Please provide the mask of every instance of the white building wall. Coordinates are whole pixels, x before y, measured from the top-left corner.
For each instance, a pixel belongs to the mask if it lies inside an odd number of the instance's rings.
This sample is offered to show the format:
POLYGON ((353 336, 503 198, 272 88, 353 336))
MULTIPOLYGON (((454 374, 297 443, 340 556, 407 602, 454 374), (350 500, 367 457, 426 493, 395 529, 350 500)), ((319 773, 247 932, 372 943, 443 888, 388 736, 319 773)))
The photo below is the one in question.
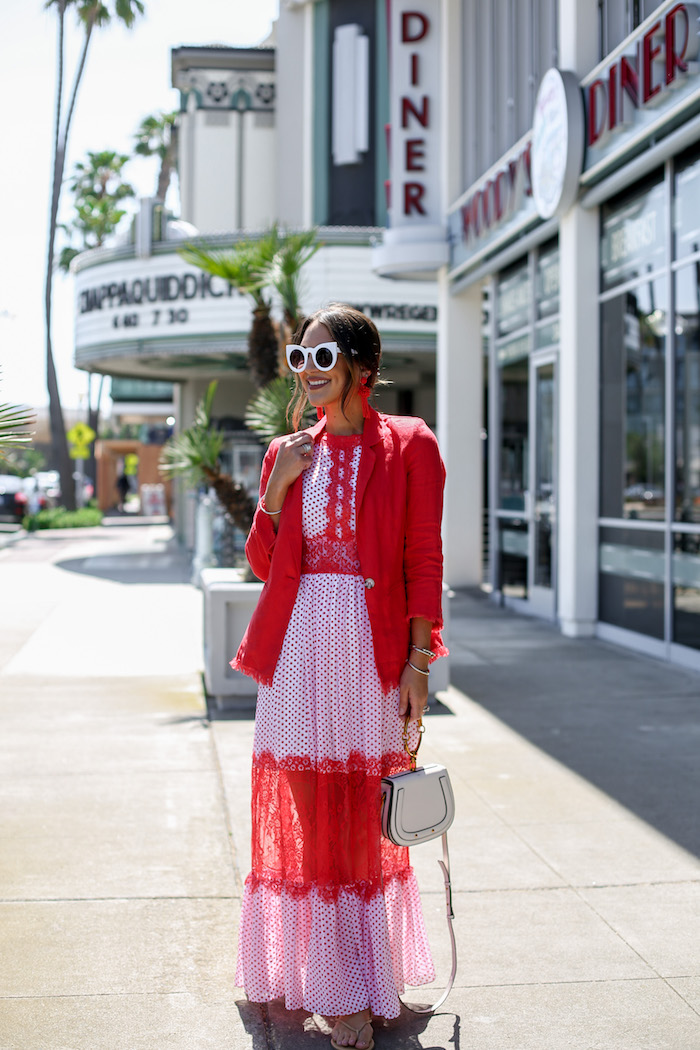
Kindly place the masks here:
POLYGON ((204 234, 238 229, 237 206, 239 171, 238 140, 234 126, 240 119, 239 113, 228 111, 209 111, 197 110, 190 118, 194 125, 195 142, 193 208, 192 216, 184 216, 204 234))
POLYGON ((246 230, 252 230, 270 227, 276 219, 275 200, 276 165, 276 114, 252 112, 243 113, 243 155, 242 228, 246 230))
POLYGON ((278 47, 276 55, 277 100, 276 107, 277 130, 276 215, 282 226, 299 227, 310 224, 310 168, 312 159, 310 99, 313 73, 312 33, 313 3, 291 7, 281 2, 277 27, 277 41, 284 41, 284 47, 278 47))

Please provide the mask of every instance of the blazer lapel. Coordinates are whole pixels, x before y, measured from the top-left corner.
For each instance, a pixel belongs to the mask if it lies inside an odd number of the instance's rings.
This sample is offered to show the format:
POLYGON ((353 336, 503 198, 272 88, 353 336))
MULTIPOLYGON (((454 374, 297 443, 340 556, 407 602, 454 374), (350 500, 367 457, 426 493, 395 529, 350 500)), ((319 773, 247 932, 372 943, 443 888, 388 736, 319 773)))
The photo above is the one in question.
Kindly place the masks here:
POLYGON ((356 516, 360 509, 367 485, 372 473, 376 460, 376 454, 372 446, 381 442, 381 421, 379 415, 375 410, 370 408, 370 417, 365 422, 362 438, 362 448, 357 480, 356 503, 356 516))

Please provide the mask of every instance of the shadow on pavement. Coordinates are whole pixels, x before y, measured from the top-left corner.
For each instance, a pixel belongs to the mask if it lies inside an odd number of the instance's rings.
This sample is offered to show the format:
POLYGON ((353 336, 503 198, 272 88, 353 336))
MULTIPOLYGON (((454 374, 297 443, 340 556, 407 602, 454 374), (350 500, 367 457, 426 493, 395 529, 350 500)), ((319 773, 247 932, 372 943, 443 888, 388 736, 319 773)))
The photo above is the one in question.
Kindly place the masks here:
POLYGON ((450 609, 456 633, 451 672, 452 684, 543 751, 571 769, 683 847, 700 857, 700 674, 592 639, 565 639, 553 625, 501 609, 478 591, 456 592, 450 609))
POLYGON ((55 563, 57 567, 66 571, 106 579, 125 584, 188 584, 191 580, 191 560, 188 554, 175 548, 162 552, 152 552, 99 555, 89 557, 60 560, 55 563))

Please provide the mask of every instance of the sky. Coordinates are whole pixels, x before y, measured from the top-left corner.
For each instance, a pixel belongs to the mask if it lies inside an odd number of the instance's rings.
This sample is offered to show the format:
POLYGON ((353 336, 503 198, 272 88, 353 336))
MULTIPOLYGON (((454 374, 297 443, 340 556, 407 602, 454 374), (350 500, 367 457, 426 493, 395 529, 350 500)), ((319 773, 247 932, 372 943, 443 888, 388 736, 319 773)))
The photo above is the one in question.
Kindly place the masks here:
MULTIPOLYGON (((44 8, 44 0, 2 0, 0 7, 0 89, 3 102, 0 187, 0 401, 40 407, 48 402, 45 380, 44 291, 56 72, 56 14, 44 8)), ((171 86, 170 56, 172 47, 195 45, 255 46, 265 39, 278 12, 279 0, 145 0, 145 12, 130 31, 115 22, 93 35, 70 134, 66 173, 89 151, 108 149, 130 154, 135 130, 146 115, 179 109, 179 94, 171 86)), ((85 405, 88 374, 72 367, 73 309, 72 277, 55 276, 53 338, 61 401, 67 408, 85 405)), ((154 195, 158 163, 140 158, 124 169, 138 196, 154 195)), ((67 70, 71 82, 80 39, 73 12, 65 17, 69 38, 67 70)), ((70 216, 70 195, 64 192, 62 219, 70 216)), ((178 204, 174 193, 167 203, 178 204)))

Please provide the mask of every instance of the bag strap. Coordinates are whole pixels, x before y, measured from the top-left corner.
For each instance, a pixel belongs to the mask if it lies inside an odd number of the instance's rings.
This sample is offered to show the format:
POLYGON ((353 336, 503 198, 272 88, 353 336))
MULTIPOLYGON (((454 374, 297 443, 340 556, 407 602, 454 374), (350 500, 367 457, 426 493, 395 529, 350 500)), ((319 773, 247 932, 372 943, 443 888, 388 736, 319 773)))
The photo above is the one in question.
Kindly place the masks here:
POLYGON ((413 1007, 402 1001, 403 1005, 412 1012, 419 1014, 434 1013, 446 1000, 452 989, 455 980, 457 969, 457 956, 456 943, 453 923, 454 917, 452 902, 452 896, 447 831, 442 836, 443 859, 438 861, 443 873, 446 896, 446 914, 451 945, 452 962, 451 971, 445 991, 434 1004, 424 1007, 413 1007))

